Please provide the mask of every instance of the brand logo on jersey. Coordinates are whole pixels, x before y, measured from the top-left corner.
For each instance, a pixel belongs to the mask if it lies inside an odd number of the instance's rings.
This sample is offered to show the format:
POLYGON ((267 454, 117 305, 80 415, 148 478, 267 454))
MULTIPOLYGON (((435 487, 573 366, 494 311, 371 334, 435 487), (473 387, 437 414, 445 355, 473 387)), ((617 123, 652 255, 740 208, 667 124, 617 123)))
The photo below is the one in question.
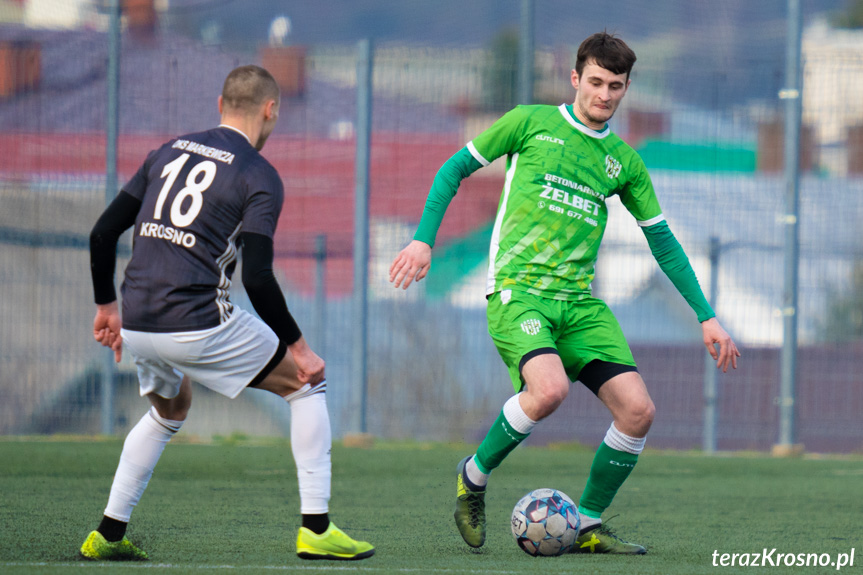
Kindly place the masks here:
POLYGON ((605 159, 605 166, 607 175, 610 179, 614 179, 618 177, 620 173, 622 167, 621 163, 608 154, 605 159))
MULTIPOLYGON (((545 184, 540 195, 540 199, 546 199, 561 203, 593 215, 598 215, 600 204, 596 202, 586 199, 576 194, 561 190, 545 184)), ((552 205, 549 210, 563 213, 562 209, 557 206, 552 205)), ((537 205, 541 208, 545 206, 541 200, 537 205)), ((578 216, 579 220, 582 217, 578 216)))
POLYGON ((526 334, 531 335, 536 335, 540 332, 541 324, 539 320, 535 319, 528 319, 521 323, 521 328, 526 334))
POLYGON ((565 145, 564 140, 541 134, 536 136, 536 140, 545 141, 561 145, 565 145))
POLYGON ((162 224, 158 224, 151 222, 143 222, 138 236, 157 238, 162 239, 187 248, 191 248, 195 246, 196 242, 196 236, 189 232, 185 232, 162 224))

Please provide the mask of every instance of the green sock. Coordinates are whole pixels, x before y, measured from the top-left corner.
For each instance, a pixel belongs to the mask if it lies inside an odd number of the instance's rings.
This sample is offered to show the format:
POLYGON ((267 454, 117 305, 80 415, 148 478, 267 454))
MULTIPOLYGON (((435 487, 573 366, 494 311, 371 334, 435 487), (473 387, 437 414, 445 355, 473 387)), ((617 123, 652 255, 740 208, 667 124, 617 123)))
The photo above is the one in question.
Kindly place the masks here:
POLYGON ((502 411, 478 448, 475 459, 477 466, 483 473, 488 474, 494 469, 498 467, 508 454, 524 440, 529 434, 523 434, 513 429, 502 411))
POLYGON ((638 455, 613 449, 604 442, 598 448, 593 461, 587 483, 579 502, 579 511, 587 516, 598 519, 611 503, 618 490, 630 474, 638 459, 638 455))

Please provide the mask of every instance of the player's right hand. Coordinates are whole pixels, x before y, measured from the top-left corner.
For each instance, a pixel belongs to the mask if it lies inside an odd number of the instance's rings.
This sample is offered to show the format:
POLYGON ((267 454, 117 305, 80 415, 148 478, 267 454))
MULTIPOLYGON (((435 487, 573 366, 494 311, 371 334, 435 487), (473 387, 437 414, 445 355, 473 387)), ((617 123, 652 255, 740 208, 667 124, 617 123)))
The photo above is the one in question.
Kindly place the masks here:
POLYGON ((717 368, 722 369, 723 373, 727 372, 729 366, 735 369, 737 368, 737 358, 741 355, 733 340, 722 327, 715 317, 702 322, 703 336, 704 343, 713 359, 717 361, 717 368), (719 345, 719 351, 716 350, 716 345, 719 345))
POLYGON ((94 321, 94 339, 105 347, 111 348, 114 353, 115 362, 119 363, 122 355, 122 341, 121 330, 122 324, 118 308, 117 302, 115 301, 109 304, 97 305, 97 311, 94 321))
POLYGON ((307 383, 313 386, 319 383, 325 379, 325 363, 308 345, 302 336, 298 341, 288 347, 292 355, 297 368, 297 378, 303 384, 307 383))
POLYGON ((389 280, 397 289, 401 284, 403 289, 407 289, 414 280, 418 282, 426 276, 430 268, 431 262, 431 246, 419 240, 414 240, 400 252, 391 265, 389 272, 389 280))

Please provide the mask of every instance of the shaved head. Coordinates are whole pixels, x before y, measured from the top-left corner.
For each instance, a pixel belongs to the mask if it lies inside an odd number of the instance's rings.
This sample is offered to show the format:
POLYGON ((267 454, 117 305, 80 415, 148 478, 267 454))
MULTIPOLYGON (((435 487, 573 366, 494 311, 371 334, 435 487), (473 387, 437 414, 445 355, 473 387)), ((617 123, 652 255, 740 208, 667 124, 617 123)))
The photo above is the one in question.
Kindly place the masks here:
POLYGON ((229 112, 250 113, 254 112, 264 103, 271 100, 279 101, 279 88, 273 76, 265 69, 255 65, 247 65, 236 68, 230 72, 225 81, 222 92, 222 99, 223 105, 229 112))

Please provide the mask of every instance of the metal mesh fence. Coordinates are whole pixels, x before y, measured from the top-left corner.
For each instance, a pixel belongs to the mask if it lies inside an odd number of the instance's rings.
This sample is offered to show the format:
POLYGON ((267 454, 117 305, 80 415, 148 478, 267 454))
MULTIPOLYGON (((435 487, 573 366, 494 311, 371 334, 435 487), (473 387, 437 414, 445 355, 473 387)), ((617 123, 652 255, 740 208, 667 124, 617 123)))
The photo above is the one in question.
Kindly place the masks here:
MULTIPOLYGON (((435 9, 391 1, 306 3, 172 0, 125 2, 120 61, 118 170, 123 183, 154 147, 171 137, 217 125, 216 99, 228 70, 252 62, 270 68, 283 88, 281 119, 263 153, 281 173, 287 196, 276 238, 276 265, 290 307, 313 346, 328 360, 329 402, 336 436, 358 430, 361 387, 352 367, 354 196, 357 40, 374 37, 371 161, 367 431, 383 437, 478 441, 513 389, 486 331, 484 288, 490 232, 504 181, 500 161, 465 180, 440 229, 431 276, 405 293, 387 284, 388 264, 414 233, 431 181, 442 163, 517 102, 519 2, 436 3, 435 9)), ((557 105, 575 98, 568 78, 580 39, 597 30, 619 31, 638 55, 631 88, 610 126, 644 157, 669 224, 688 254, 704 289, 717 273, 717 314, 743 351, 739 370, 719 377, 718 447, 725 449, 765 449, 777 439, 783 262, 782 102, 785 26, 785 2, 620 1, 603 4, 535 0, 534 102, 557 105)), ((0 1, 0 128, 0 433, 98 433, 101 427, 105 356, 91 338, 92 300, 86 236, 105 204, 108 1, 42 2, 0 1)), ((841 1, 803 1, 803 129, 801 133, 798 440, 812 450, 859 451, 863 446, 863 390, 859 358, 863 345, 863 243, 857 229, 863 215, 863 82, 863 31, 833 29, 828 20, 842 5, 841 1)), ((694 314, 658 269, 633 218, 613 197, 593 292, 609 303, 622 325, 659 411, 650 445, 683 448, 701 446, 705 355, 694 314)), ((229 402, 198 387, 187 434, 286 434, 288 407, 256 390, 229 402)), ((531 441, 600 441, 610 416, 591 394, 577 385, 563 407, 534 433, 531 441)), ((111 414, 114 431, 125 432, 147 407, 138 396, 133 367, 127 358, 120 364, 111 414)), ((234 282, 234 301, 250 310, 238 280, 234 282)), ((119 270, 128 255, 128 239, 122 241, 119 270)))

